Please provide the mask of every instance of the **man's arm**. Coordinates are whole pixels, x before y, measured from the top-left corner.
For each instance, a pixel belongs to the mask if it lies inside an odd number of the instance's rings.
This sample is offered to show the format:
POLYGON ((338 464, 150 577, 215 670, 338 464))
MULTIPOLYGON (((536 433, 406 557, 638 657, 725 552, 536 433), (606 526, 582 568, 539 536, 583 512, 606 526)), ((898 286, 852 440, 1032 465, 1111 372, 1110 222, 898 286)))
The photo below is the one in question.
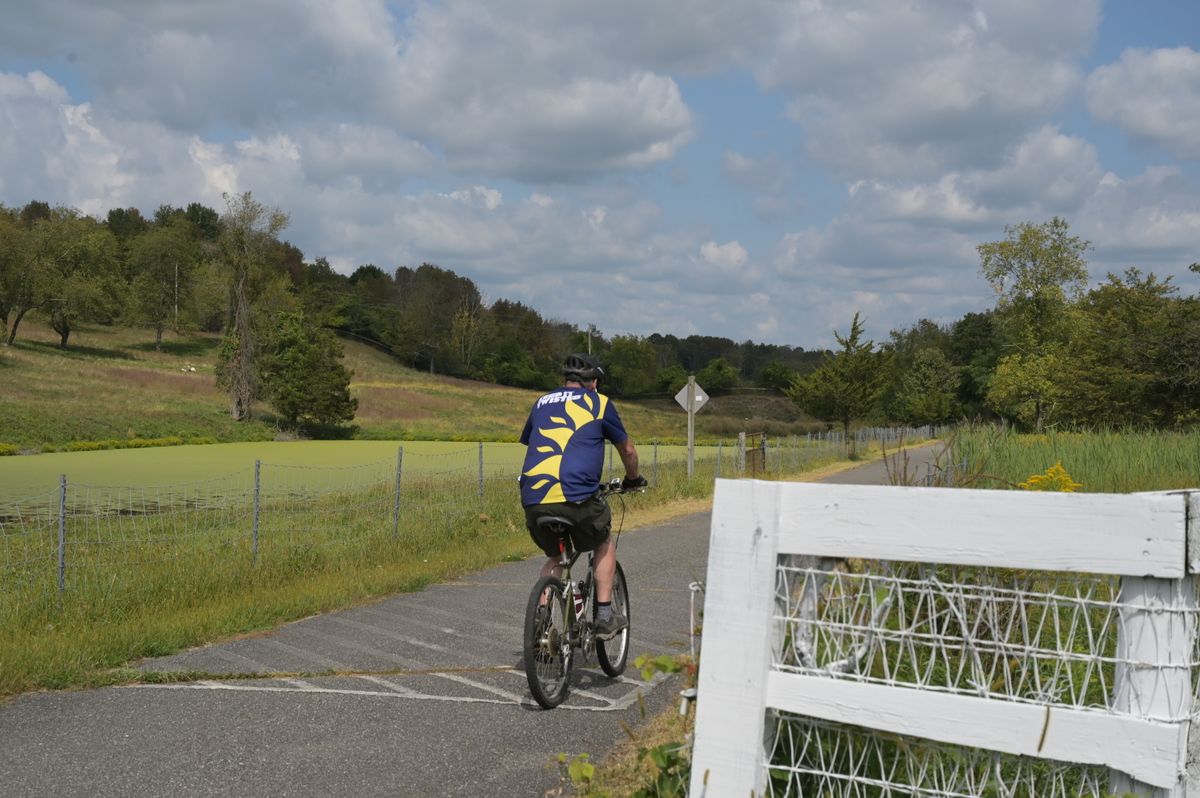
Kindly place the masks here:
POLYGON ((633 481, 637 480, 640 476, 638 455, 631 437, 627 437, 621 443, 615 445, 617 451, 625 468, 626 474, 626 480, 633 481))

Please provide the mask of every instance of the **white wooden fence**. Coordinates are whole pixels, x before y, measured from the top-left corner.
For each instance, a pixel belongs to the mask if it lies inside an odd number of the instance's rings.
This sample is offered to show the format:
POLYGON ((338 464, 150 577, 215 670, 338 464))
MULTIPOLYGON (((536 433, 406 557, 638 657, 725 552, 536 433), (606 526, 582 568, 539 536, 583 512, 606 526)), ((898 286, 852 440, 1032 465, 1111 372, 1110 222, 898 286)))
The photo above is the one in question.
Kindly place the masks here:
POLYGON ((774 794, 824 796, 1102 796, 1127 792, 1160 798, 1188 796, 1188 736, 1198 672, 1195 574, 1200 572, 1200 493, 1182 492, 1121 495, 1045 493, 718 480, 714 502, 690 795, 712 798, 774 794))

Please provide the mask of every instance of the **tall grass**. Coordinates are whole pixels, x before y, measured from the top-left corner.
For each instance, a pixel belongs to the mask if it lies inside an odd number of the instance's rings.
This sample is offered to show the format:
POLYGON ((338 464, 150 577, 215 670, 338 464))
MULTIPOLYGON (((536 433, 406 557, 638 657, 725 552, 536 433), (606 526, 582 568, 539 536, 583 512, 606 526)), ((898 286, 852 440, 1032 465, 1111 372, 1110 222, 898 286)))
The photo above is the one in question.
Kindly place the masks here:
POLYGON ((979 427, 958 430, 950 443, 954 462, 967 460, 971 487, 1010 488, 1060 462, 1068 474, 1083 486, 1080 490, 1086 492, 1130 492, 1200 488, 1200 430, 1185 432, 1127 432, 1107 431, 1083 433, 1058 432, 1036 435, 1022 435, 996 428, 979 427))

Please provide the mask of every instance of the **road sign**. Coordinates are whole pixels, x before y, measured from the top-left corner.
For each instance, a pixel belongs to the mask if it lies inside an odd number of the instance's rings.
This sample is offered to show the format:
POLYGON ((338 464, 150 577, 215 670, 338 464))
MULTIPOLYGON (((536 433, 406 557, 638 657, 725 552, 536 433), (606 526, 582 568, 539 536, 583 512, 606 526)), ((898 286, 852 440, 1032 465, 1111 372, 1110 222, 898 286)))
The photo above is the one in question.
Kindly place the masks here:
POLYGON ((687 438, 688 444, 687 473, 690 480, 694 469, 694 415, 707 401, 709 397, 695 381, 694 376, 688 376, 688 382, 674 398, 688 414, 687 438))
POLYGON ((693 406, 689 409, 688 402, 689 385, 686 385, 676 394, 675 399, 680 406, 686 411, 696 412, 700 410, 707 401, 709 397, 698 384, 690 383, 694 388, 694 393, 693 406))

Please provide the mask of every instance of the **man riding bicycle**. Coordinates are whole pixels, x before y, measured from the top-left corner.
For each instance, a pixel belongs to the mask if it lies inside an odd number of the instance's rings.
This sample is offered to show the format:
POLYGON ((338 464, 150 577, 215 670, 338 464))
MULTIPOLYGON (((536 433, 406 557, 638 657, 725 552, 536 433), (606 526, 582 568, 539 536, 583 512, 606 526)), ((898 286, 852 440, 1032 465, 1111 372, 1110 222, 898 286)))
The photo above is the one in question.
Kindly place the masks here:
POLYGON ((646 486, 646 479, 639 474, 638 454, 611 400, 597 392, 598 379, 605 374, 599 361, 588 354, 572 354, 562 365, 563 389, 543 395, 534 403, 519 440, 528 447, 519 483, 530 536, 547 556, 540 575, 558 575, 559 541, 539 528, 537 519, 549 516, 567 517, 573 524, 571 538, 576 551, 593 551, 597 614, 594 630, 599 640, 609 640, 628 626, 628 618, 613 611, 611 604, 612 587, 617 560, 615 546, 610 538, 611 514, 607 502, 598 496, 604 463, 604 444, 607 439, 615 446, 625 468, 624 488, 633 489, 646 486))

